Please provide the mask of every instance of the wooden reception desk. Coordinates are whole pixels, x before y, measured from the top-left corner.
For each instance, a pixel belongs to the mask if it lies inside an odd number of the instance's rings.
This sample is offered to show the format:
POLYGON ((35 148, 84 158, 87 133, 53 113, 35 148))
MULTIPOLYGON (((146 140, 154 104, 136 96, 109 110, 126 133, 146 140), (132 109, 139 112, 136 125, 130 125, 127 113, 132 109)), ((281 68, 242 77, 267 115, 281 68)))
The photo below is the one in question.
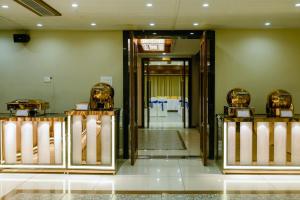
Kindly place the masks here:
POLYGON ((300 173, 300 117, 296 116, 292 118, 269 117, 261 115, 257 115, 252 118, 237 118, 225 117, 218 115, 219 129, 223 132, 219 136, 222 134, 223 153, 222 160, 222 168, 224 173, 294 173, 300 173))
POLYGON ((0 115, 0 125, 1 129, 0 136, 0 141, 1 145, 0 150, 1 157, 0 170, 3 172, 32 172, 65 173, 109 173, 114 174, 116 171, 116 164, 118 143, 119 117, 119 110, 109 111, 77 111, 73 110, 65 113, 65 115, 57 115, 51 114, 35 117, 13 117, 7 114, 0 115))

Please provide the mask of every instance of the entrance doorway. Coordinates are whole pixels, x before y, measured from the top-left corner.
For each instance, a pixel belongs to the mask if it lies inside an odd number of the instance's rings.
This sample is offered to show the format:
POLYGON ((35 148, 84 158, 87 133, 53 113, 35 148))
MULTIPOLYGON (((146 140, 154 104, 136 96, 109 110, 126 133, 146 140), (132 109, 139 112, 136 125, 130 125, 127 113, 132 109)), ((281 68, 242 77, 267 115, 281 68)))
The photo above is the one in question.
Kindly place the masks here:
POLYGON ((186 132, 186 128, 193 128, 198 132, 197 145, 199 152, 198 156, 202 156, 204 165, 207 163, 207 159, 213 157, 214 147, 214 35, 214 31, 124 31, 124 104, 123 119, 124 135, 123 139, 124 149, 124 158, 130 158, 132 166, 138 157, 145 154, 141 151, 145 151, 157 150, 163 153, 172 150, 186 150, 186 143, 182 138, 186 132), (180 39, 196 40, 195 44, 200 50, 194 54, 189 56, 173 56, 171 50, 173 42, 180 39), (171 82, 176 86, 176 80, 180 80, 176 89, 166 85, 171 82), (181 132, 171 127, 173 125, 181 126, 181 132), (172 102, 177 105, 177 110, 171 110, 172 102), (177 69, 180 73, 170 75, 177 70, 174 70, 177 63, 177 69), (198 80, 192 78, 193 74, 198 74, 198 80), (196 73, 193 73, 193 66, 198 70, 196 73), (165 79, 169 79, 168 83, 164 84, 165 79), (173 120, 168 119, 169 113, 173 120), (180 79, 174 78, 177 75, 180 79), (148 53, 148 56, 142 55, 148 53), (170 65, 174 67, 170 69, 170 65), (146 140, 146 144, 142 142, 146 140))
MULTIPOLYGON (((191 58, 183 58, 169 57, 177 54, 175 54, 170 52, 168 56, 165 52, 161 58, 150 57, 152 55, 145 55, 142 59, 141 85, 143 85, 141 89, 142 96, 139 111, 141 115, 139 120, 142 120, 139 125, 143 128, 161 129, 164 128, 184 128, 191 127, 191 117, 190 106, 192 99, 188 89, 191 87, 191 58)), ((193 51, 199 51, 199 48, 193 51)))

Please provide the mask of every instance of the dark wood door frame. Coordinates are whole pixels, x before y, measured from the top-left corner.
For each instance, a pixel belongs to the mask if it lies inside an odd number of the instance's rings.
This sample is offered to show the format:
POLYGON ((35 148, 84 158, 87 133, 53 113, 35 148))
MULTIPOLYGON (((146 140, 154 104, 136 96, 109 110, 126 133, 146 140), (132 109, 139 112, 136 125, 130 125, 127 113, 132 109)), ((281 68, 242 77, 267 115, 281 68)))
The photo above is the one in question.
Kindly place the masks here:
MULTIPOLYGON (((209 43, 209 49, 210 59, 209 57, 210 67, 208 73, 208 82, 209 86, 208 95, 208 123, 210 124, 209 129, 209 154, 209 160, 214 158, 215 135, 214 131, 215 129, 214 125, 215 117, 215 32, 211 30, 206 30, 207 36, 209 43)), ((129 68, 128 64, 129 58, 128 59, 129 54, 128 41, 130 38, 130 31, 123 31, 123 155, 124 159, 129 159, 129 113, 130 109, 129 104, 129 68)), ((132 31, 136 38, 171 38, 194 39, 200 39, 204 31, 186 30, 167 31, 163 30, 157 30, 153 31, 132 31)))

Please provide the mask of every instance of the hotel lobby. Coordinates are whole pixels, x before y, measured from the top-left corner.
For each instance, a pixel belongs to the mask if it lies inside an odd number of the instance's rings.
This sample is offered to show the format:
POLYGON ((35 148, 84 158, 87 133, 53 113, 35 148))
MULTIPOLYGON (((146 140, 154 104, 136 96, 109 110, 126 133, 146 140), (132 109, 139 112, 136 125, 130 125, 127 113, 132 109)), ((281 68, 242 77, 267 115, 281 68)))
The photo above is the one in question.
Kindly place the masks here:
POLYGON ((0 199, 31 199, 105 199, 109 200, 130 199, 169 200, 177 199, 246 200, 293 200, 300 199, 300 80, 298 76, 300 72, 300 1, 294 0, 125 0, 0 0, 0 199))

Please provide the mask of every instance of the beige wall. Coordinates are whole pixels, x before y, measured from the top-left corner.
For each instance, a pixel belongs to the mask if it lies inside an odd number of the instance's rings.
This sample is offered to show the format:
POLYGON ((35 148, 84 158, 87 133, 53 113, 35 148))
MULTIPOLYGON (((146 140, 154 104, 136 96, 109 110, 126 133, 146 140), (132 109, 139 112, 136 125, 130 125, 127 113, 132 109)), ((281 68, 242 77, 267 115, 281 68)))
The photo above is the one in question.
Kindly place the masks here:
POLYGON ((122 57, 122 31, 110 32, 86 31, 30 31, 31 41, 27 44, 17 44, 12 42, 12 31, 0 31, 0 112, 6 111, 5 103, 12 100, 20 98, 38 98, 50 101, 51 112, 62 112, 68 109, 73 108, 75 103, 89 100, 89 92, 92 85, 100 80, 100 76, 113 76, 113 86, 115 89, 115 103, 116 107, 122 107, 122 95, 123 87, 122 78, 123 74, 122 57), (43 83, 43 76, 53 76, 53 83, 43 83))
POLYGON ((265 106, 267 95, 273 90, 279 88, 287 90, 292 94, 296 113, 300 113, 300 37, 300 30, 216 30, 216 113, 223 113, 223 106, 226 105, 226 93, 232 88, 237 87, 241 87, 246 89, 250 92, 252 100, 251 105, 256 108, 256 113, 265 113, 265 106))

